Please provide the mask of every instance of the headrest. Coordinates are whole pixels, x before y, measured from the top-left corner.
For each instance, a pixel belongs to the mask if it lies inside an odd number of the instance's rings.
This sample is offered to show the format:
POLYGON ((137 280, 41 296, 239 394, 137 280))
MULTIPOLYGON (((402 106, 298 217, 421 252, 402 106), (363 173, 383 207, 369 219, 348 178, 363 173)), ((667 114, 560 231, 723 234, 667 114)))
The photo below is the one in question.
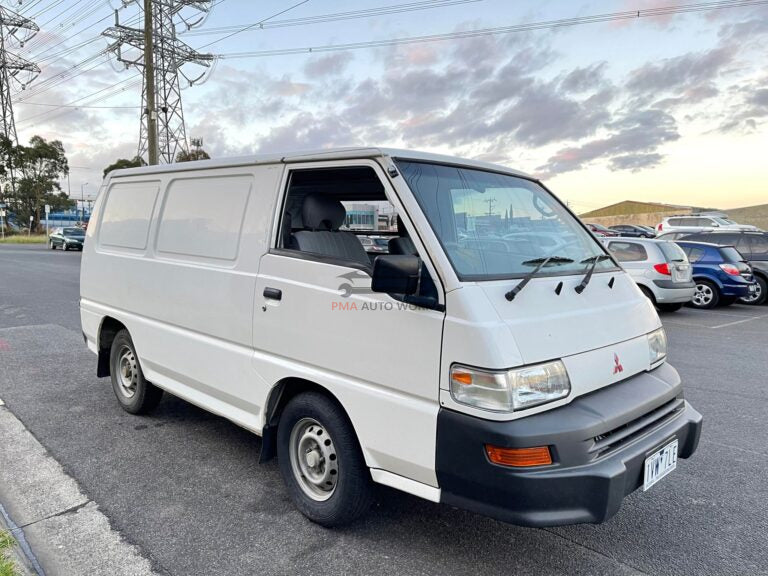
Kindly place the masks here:
POLYGON ((339 200, 333 199, 323 195, 315 194, 309 194, 304 198, 302 208, 302 221, 304 227, 314 230, 337 230, 345 220, 346 214, 346 210, 339 200))

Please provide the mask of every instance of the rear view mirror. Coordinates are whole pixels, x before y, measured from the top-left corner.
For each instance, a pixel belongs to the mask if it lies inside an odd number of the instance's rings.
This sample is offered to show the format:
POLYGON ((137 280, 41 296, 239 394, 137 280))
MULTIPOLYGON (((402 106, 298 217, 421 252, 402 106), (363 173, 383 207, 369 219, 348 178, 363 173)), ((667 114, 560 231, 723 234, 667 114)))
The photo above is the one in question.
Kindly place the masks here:
POLYGON ((411 255, 383 255, 376 258, 374 263, 371 286, 372 292, 377 292, 394 294, 413 295, 418 294, 422 263, 420 257, 411 255))

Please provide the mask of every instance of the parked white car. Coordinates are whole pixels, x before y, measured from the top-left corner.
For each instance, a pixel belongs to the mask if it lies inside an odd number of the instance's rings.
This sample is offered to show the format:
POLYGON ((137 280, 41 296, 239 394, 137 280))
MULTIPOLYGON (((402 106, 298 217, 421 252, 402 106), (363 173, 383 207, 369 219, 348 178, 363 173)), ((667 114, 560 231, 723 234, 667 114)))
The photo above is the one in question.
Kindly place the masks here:
POLYGON ((673 242, 653 239, 627 238, 603 240, 611 254, 617 259, 638 285, 643 293, 650 299, 659 310, 669 312, 678 310, 686 303, 691 301, 695 292, 695 284, 692 278, 692 268, 683 250, 673 242))
POLYGON ((701 214, 695 214, 691 215, 666 217, 657 227, 657 234, 669 232, 693 233, 716 230, 745 230, 754 231, 759 229, 755 226, 739 224, 731 220, 724 216, 701 214))
POLYGON ((509 522, 535 526, 604 521, 617 512, 625 495, 661 481, 696 450, 703 419, 684 398, 680 376, 666 361, 666 336, 656 312, 629 276, 563 204, 532 177, 499 165, 403 150, 361 148, 256 156, 110 171, 96 201, 82 260, 80 310, 84 340, 97 357, 97 375, 110 378, 119 405, 131 414, 151 411, 167 391, 262 436, 261 461, 276 457, 289 495, 301 513, 324 526, 337 526, 361 517, 372 501, 372 483, 381 483, 432 501, 468 509, 509 522), (349 203, 390 203, 387 212, 400 216, 399 235, 388 242, 388 255, 367 254, 355 235, 344 228, 349 203), (554 245, 503 236, 534 225, 568 241, 554 245))

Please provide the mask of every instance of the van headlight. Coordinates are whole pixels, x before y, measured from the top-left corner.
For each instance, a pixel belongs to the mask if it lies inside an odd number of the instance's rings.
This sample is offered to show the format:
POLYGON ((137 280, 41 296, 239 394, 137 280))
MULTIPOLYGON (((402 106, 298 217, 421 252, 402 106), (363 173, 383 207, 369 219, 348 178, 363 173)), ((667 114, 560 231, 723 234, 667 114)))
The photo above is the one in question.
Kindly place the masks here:
POLYGON ((457 364, 451 366, 450 389, 452 398, 460 403, 491 411, 508 412, 517 411, 564 398, 570 393, 571 387, 565 365, 560 360, 503 371, 489 371, 457 364))
POLYGON ((649 347, 649 359, 652 366, 655 364, 660 362, 666 358, 667 352, 667 338, 663 328, 660 328, 647 335, 649 347))

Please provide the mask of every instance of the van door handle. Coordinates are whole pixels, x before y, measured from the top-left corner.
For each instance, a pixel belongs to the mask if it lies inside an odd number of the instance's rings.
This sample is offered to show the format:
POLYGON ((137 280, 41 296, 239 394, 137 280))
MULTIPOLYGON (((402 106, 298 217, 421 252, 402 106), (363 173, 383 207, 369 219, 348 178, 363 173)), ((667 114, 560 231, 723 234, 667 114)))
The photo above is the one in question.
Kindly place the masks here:
POLYGON ((268 287, 266 287, 263 292, 263 296, 266 298, 280 301, 282 298, 282 291, 279 289, 268 287))

